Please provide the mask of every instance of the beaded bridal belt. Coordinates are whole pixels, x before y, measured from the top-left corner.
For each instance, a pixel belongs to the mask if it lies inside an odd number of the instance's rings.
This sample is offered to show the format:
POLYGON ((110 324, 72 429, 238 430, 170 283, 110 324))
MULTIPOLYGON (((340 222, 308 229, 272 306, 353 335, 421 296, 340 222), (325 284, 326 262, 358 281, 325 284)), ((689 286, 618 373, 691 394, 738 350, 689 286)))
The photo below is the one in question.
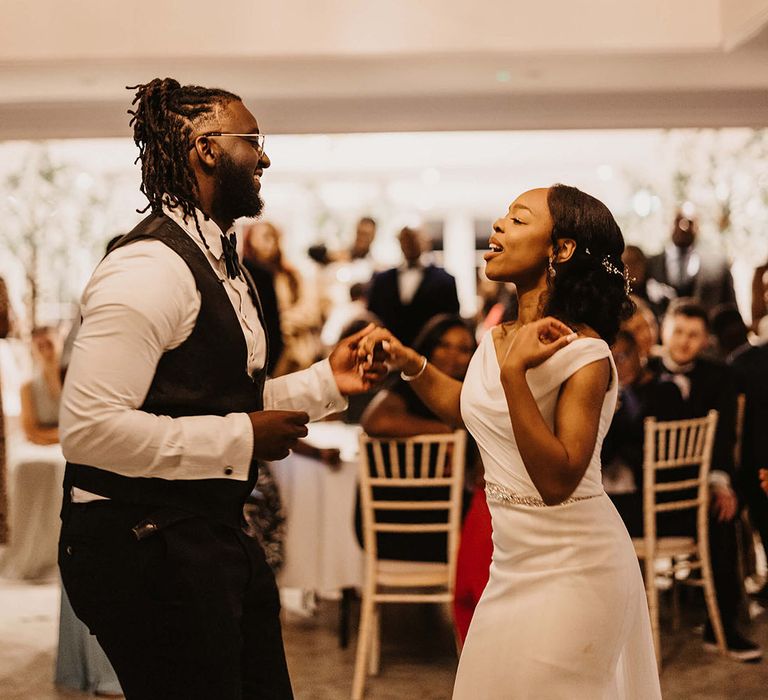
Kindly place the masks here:
MULTIPOLYGON (((485 487, 487 502, 504 506, 515 505, 519 505, 535 507, 550 507, 540 497, 522 495, 495 483, 486 481, 485 487)), ((591 496, 571 497, 556 505, 564 505, 594 498, 599 494, 591 496)))

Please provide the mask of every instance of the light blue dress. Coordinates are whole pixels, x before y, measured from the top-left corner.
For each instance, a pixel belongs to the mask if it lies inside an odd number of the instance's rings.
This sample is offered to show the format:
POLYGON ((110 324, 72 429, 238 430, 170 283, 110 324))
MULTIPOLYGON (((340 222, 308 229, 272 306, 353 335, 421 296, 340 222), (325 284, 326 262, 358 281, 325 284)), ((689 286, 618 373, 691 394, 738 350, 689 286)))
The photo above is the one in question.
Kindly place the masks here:
POLYGON ((91 635, 86 625, 77 618, 72 608, 66 593, 62 587, 58 649, 55 673, 55 684, 60 687, 82 691, 115 694, 122 693, 121 686, 111 665, 95 636, 91 635))

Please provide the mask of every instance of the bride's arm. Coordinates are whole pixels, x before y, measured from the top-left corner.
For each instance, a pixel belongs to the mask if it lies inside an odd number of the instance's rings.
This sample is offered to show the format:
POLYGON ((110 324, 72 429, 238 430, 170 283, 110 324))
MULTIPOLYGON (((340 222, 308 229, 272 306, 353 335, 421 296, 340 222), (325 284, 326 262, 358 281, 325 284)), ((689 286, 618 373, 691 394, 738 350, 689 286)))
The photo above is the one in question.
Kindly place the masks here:
POLYGON ((387 358, 386 362, 391 370, 401 371, 407 376, 415 377, 411 382, 411 387, 418 396, 441 421, 454 429, 464 427, 460 412, 460 396, 462 383, 445 374, 429 363, 425 363, 426 358, 412 349, 400 343, 390 332, 380 327, 368 335, 360 346, 359 355, 364 362, 369 357, 376 342, 386 342, 387 358))
POLYGON ((601 411, 610 376, 610 366, 607 358, 590 363, 574 373, 562 385, 555 412, 554 431, 550 429, 542 416, 525 378, 526 370, 536 366, 574 339, 575 334, 564 335, 571 330, 563 325, 562 335, 552 342, 542 342, 540 331, 549 320, 544 319, 524 327, 517 333, 501 366, 501 381, 505 394, 515 439, 528 474, 547 505, 556 505, 569 498, 580 482, 590 462, 596 442, 601 411))

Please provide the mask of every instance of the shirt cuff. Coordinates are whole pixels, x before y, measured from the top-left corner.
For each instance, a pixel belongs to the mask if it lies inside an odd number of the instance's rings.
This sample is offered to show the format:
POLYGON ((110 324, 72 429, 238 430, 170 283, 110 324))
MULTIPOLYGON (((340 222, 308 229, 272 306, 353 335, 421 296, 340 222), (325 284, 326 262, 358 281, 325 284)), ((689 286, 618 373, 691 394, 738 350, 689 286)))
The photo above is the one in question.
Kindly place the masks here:
POLYGON ((221 477, 240 481, 244 481, 248 478, 253 457, 254 442, 253 437, 253 431, 250 419, 246 413, 233 413, 226 416, 227 422, 231 424, 231 429, 236 438, 232 440, 224 455, 224 464, 221 477))
POLYGON ((324 398, 325 402, 323 406, 325 411, 324 415, 328 415, 345 410, 348 406, 348 399, 340 393, 330 363, 329 359, 326 358, 312 366, 316 369, 324 394, 324 398))

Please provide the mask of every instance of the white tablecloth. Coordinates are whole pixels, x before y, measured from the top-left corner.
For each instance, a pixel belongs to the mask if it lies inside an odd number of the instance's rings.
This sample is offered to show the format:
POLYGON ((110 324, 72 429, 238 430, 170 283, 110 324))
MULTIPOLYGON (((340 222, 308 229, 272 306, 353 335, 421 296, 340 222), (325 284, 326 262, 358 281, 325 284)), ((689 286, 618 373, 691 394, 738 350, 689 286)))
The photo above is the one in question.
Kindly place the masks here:
POLYGON ((314 459, 295 454, 271 464, 286 514, 285 562, 277 581, 281 587, 316 591, 321 593, 335 591, 347 587, 361 587, 363 579, 364 554, 356 539, 354 529, 354 511, 357 488, 357 463, 359 427, 337 422, 321 422, 309 424, 308 442, 320 448, 337 448, 341 450, 342 463, 340 469, 334 470, 314 459))
POLYGON ((57 546, 60 527, 60 513, 62 498, 62 486, 65 462, 59 445, 40 446, 21 440, 14 440, 9 443, 8 462, 10 521, 10 543, 0 557, 0 576, 14 579, 43 580, 55 578, 57 574, 57 546))

